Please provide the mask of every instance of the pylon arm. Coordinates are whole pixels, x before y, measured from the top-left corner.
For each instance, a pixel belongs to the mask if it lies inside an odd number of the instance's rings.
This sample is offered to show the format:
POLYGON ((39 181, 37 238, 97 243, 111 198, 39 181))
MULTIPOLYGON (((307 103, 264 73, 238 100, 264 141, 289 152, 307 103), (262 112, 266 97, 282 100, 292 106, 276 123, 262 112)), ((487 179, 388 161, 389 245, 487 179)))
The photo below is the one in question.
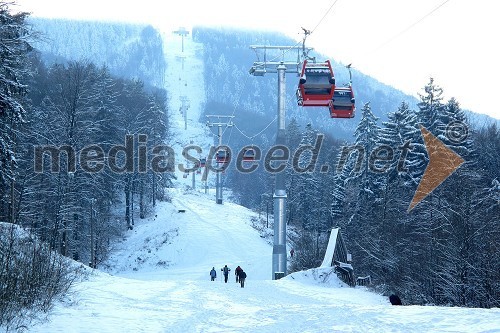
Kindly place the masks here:
POLYGON ((250 68, 249 73, 255 76, 262 76, 266 73, 278 73, 277 66, 280 65, 285 65, 287 73, 301 73, 300 63, 296 62, 254 62, 253 66, 250 68))

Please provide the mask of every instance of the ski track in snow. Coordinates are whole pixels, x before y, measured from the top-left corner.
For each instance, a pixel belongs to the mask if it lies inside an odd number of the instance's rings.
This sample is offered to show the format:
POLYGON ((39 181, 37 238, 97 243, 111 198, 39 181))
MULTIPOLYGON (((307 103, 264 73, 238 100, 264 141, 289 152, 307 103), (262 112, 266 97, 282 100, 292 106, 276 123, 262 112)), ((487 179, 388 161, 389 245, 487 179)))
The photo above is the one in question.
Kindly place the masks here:
MULTIPOLYGON (((271 281, 272 247, 250 226, 250 218, 256 214, 238 205, 225 201, 223 205, 217 205, 213 194, 205 194, 195 190, 184 191, 191 183, 191 176, 185 179, 177 170, 177 189, 171 191, 172 203, 159 203, 153 218, 138 220, 134 230, 128 231, 125 239, 115 243, 113 254, 101 268, 108 272, 95 271, 89 279, 76 285, 72 294, 56 305, 48 321, 30 328, 29 332, 289 332, 500 332, 500 309, 480 309, 410 306, 391 306, 387 299, 361 288, 348 288, 327 270, 312 270, 296 273, 278 281, 271 281), (235 283, 234 268, 240 264, 248 274, 245 289, 235 283), (227 284, 221 281, 221 268, 226 263, 232 270, 227 284), (213 266, 217 271, 217 281, 211 282, 208 273, 213 266)), ((192 41, 190 35, 184 39, 185 71, 181 73, 180 58, 180 37, 171 34, 175 27, 161 27, 166 43, 166 55, 168 64, 167 87, 169 91, 175 137, 174 149, 178 158, 183 147, 191 142, 203 146, 205 154, 214 140, 199 121, 203 99, 203 65, 199 55, 203 48, 192 41), (179 111, 181 94, 191 99, 188 114, 188 130, 184 130, 184 121, 179 111)))

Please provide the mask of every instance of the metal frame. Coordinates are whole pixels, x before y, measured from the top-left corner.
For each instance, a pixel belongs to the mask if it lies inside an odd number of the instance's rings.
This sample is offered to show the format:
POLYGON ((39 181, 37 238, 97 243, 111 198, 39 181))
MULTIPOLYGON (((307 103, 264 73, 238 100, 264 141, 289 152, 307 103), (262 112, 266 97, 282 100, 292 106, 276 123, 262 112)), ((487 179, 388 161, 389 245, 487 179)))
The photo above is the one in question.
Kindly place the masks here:
MULTIPOLYGON (((218 134, 217 134, 219 141, 219 147, 222 146, 222 137, 223 133, 222 126, 229 127, 233 126, 233 120, 234 116, 220 115, 205 115, 208 119, 207 124, 208 127, 218 127, 218 134), (211 119, 216 119, 213 121, 209 120, 211 119)), ((216 204, 223 204, 222 181, 222 171, 220 168, 216 168, 216 204)))
MULTIPOLYGON (((263 76, 268 73, 278 73, 277 130, 276 145, 286 145, 285 100, 286 96, 285 77, 286 73, 300 74, 301 70, 301 55, 313 49, 302 46, 264 46, 254 45, 249 47, 257 54, 257 61, 255 61, 249 71, 250 74, 256 76, 263 76), (268 61, 270 51, 278 51, 279 55, 268 61), (296 60, 286 60, 284 56, 294 55, 296 50, 296 60), (261 61, 258 51, 263 52, 263 58, 261 61)), ((273 246, 272 279, 275 280, 287 275, 286 224, 286 202, 287 196, 285 184, 285 170, 275 175, 275 187, 273 196, 274 204, 274 233, 273 246)))

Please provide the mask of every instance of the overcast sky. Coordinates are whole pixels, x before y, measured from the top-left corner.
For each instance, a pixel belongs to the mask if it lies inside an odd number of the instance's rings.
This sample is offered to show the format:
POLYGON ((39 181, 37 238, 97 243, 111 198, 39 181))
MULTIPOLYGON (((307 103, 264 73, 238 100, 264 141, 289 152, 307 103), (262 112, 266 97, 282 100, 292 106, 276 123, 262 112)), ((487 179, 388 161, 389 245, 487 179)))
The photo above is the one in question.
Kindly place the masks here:
POLYGON ((482 0, 473 2, 464 0, 327 0, 305 1, 224 0, 220 1, 192 0, 187 1, 123 0, 17 0, 18 8, 31 12, 32 16, 136 22, 177 26, 207 25, 279 31, 297 40, 301 38, 301 26, 314 31, 308 39, 308 45, 317 51, 345 64, 352 63, 355 68, 409 94, 417 95, 432 76, 445 92, 445 98, 455 97, 463 107, 500 119, 500 107, 495 100, 499 94, 500 54, 498 43, 500 3, 496 1, 482 0))

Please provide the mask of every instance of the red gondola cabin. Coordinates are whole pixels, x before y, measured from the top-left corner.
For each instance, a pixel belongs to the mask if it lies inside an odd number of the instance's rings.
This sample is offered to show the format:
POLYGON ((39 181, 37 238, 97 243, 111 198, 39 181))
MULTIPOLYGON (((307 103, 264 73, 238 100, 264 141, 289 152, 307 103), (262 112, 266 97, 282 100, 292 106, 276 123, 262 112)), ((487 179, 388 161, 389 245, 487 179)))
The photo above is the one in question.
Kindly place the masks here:
POLYGON ((310 63, 306 60, 304 60, 298 87, 297 92, 298 106, 311 106, 328 107, 333 97, 335 88, 335 80, 333 71, 329 59, 321 63, 310 63))
POLYGON ((330 114, 331 118, 353 118, 355 115, 355 100, 353 91, 351 86, 347 87, 336 87, 334 91, 334 95, 329 105, 330 114))

